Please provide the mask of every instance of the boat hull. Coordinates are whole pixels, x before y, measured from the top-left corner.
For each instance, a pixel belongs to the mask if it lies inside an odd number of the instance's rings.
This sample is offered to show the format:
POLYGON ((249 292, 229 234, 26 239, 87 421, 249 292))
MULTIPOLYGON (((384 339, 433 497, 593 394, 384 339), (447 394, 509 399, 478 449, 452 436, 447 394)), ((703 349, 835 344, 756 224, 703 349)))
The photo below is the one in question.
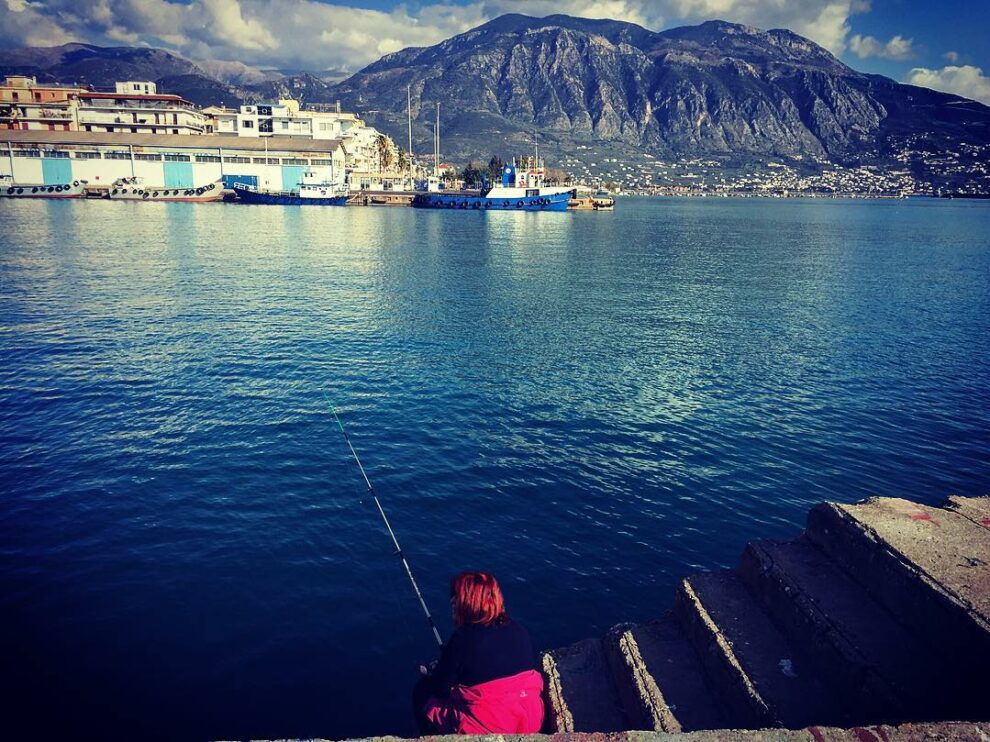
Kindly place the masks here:
POLYGON ((208 185, 196 188, 171 188, 149 187, 141 185, 134 186, 126 183, 122 184, 114 184, 108 194, 110 200, 131 201, 151 201, 204 202, 215 201, 222 198, 222 185, 219 181, 208 185))
POLYGON ((12 198, 35 198, 58 199, 76 199, 85 197, 85 183, 76 180, 74 183, 53 185, 31 184, 27 185, 13 184, 0 188, 0 196, 12 198))
POLYGON ((570 196, 570 191, 551 195, 511 197, 507 198, 460 194, 441 194, 437 193, 419 194, 413 199, 412 206, 417 208, 501 211, 566 211, 570 196))
POLYGON ((287 205, 328 206, 344 206, 348 199, 347 195, 324 197, 308 197, 304 198, 287 192, 268 192, 251 190, 234 185, 233 189, 239 200, 245 203, 254 204, 287 205))

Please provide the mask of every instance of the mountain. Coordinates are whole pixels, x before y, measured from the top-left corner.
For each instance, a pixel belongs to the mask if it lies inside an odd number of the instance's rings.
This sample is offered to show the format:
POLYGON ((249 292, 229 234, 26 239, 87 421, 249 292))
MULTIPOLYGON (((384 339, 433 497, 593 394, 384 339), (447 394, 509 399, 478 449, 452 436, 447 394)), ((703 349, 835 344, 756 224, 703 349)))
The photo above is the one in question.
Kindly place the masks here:
POLYGON ((337 72, 263 71, 234 62, 194 62, 164 50, 72 44, 46 49, 5 50, 0 58, 0 73, 36 74, 41 80, 85 83, 105 88, 122 79, 155 80, 163 91, 178 93, 201 105, 295 98, 304 104, 341 102, 402 144, 407 140, 406 86, 411 90, 415 152, 430 151, 436 103, 440 103, 443 157, 454 162, 531 151, 535 136, 552 161, 582 160, 585 165, 608 158, 636 164, 646 156, 670 160, 709 158, 746 170, 753 162, 783 161, 800 168, 871 165, 907 171, 927 183, 947 182, 948 173, 984 172, 981 190, 990 190, 990 108, 970 100, 857 72, 811 41, 785 29, 765 30, 719 21, 655 32, 631 23, 556 15, 540 18, 510 13, 431 47, 407 48, 386 56, 340 82, 337 72))
POLYGON ((849 164, 890 163, 921 139, 935 152, 953 151, 967 143, 981 148, 990 145, 990 108, 962 98, 854 71, 817 44, 786 29, 762 30, 718 20, 656 33, 630 23, 556 16, 534 18, 513 13, 430 47, 405 49, 386 56, 334 88, 346 108, 376 112, 367 118, 403 142, 406 120, 406 85, 411 88, 418 141, 429 141, 434 100, 441 103, 444 156, 477 157, 500 151, 519 151, 538 131, 543 145, 562 154, 589 145, 600 151, 644 151, 660 157, 722 156, 776 158, 849 164))
POLYGON ((0 74, 33 74, 43 81, 85 84, 103 88, 112 88, 116 80, 157 80, 166 76, 205 75, 195 63, 162 49, 122 47, 101 47, 89 44, 71 43, 56 47, 3 50, 0 60, 0 74))

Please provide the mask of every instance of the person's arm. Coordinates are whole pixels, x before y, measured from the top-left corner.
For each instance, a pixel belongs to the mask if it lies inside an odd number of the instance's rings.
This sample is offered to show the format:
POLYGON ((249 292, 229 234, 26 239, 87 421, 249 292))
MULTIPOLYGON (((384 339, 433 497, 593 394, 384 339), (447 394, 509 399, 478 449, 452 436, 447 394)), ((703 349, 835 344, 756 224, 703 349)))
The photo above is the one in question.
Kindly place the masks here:
POLYGON ((462 639, 460 631, 455 631, 448 642, 444 647, 436 667, 431 675, 437 691, 444 695, 448 694, 452 686, 457 684, 462 661, 462 639))

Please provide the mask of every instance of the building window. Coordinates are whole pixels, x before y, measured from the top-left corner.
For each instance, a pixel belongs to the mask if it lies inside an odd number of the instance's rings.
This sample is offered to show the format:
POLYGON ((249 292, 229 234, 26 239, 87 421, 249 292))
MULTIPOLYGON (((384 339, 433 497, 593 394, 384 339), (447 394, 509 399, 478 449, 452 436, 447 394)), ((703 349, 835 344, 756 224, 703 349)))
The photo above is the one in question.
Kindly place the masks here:
POLYGON ((137 153, 133 156, 135 160, 153 161, 161 161, 162 157, 160 154, 142 153, 137 153))
POLYGON ((34 149, 14 149, 12 154, 16 157, 31 157, 36 158, 41 156, 40 150, 34 149))
POLYGON ((125 151, 108 151, 104 153, 104 159, 112 160, 130 160, 130 154, 125 151))
POLYGON ((249 164, 252 160, 250 158, 242 156, 228 156, 224 158, 227 163, 249 164))
POLYGON ((175 162, 190 162, 190 156, 181 154, 164 154, 164 161, 175 162))
POLYGON ((305 165, 309 164, 306 159, 294 158, 282 158, 282 164, 289 165, 305 165))
POLYGON ((141 90, 141 86, 138 84, 134 84, 133 86, 133 90, 135 91, 139 91, 141 90))
POLYGON ((287 121, 282 121, 281 124, 281 128, 284 130, 289 128, 289 122, 287 121))
POLYGON ((88 151, 75 151, 75 159, 100 159, 101 157, 100 152, 88 151))
POLYGON ((69 152, 64 150, 56 150, 51 149, 47 150, 43 150, 42 156, 48 158, 69 158, 69 152))
POLYGON ((329 166, 333 164, 333 161, 329 159, 313 159, 310 161, 312 166, 329 166))
POLYGON ((92 126, 88 124, 86 124, 85 127, 85 131, 90 132, 92 131, 92 126))
POLYGON ((242 128, 249 129, 254 128, 254 126, 253 121, 249 120, 245 120, 242 124, 242 128))
POLYGON ((196 162, 220 162, 221 158, 216 155, 196 155, 196 162))
POLYGON ((19 99, 19 93, 17 92, 13 92, 12 95, 12 100, 14 101, 18 101, 19 99))
POLYGON ((137 127, 130 127, 131 134, 132 133, 137 133, 138 130, 137 127))
POLYGON ((179 130, 177 129, 173 129, 172 132, 172 134, 177 135, 179 134, 179 130))

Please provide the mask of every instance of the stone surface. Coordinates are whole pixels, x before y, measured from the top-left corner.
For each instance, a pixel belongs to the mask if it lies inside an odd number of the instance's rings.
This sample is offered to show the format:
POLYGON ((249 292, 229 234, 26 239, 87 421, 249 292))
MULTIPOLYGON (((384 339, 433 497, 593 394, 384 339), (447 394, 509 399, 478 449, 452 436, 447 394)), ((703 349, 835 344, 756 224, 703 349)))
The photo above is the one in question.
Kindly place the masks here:
POLYGON ((706 682, 700 660, 671 611, 658 620, 644 624, 613 627, 604 641, 612 665, 614 678, 631 724, 637 728, 673 732, 721 728, 725 723, 722 712, 706 682))
POLYGON ((601 639, 594 638, 581 641, 563 649, 553 650, 544 654, 542 658, 543 671, 547 679, 548 711, 552 727, 560 732, 610 732, 625 729, 626 722, 616 690, 613 685, 601 639))
POLYGON ((822 681, 821 674, 777 629, 732 570, 694 575, 683 582, 675 603, 675 611, 695 646, 714 685, 730 708, 730 724, 757 727, 771 725, 794 729, 813 723, 825 723, 845 720, 846 709, 835 700, 833 693, 822 681))
POLYGON ((869 590, 874 597, 921 636, 928 638, 941 650, 972 656, 974 666, 990 662, 990 540, 985 529, 957 513, 885 497, 850 506, 827 504, 817 506, 809 512, 807 535, 832 559, 869 590))
MULTIPOLYGON (((631 731, 609 734, 570 733, 550 735, 478 735, 465 736, 449 735, 418 738, 432 742, 729 742, 737 740, 750 742, 990 742, 990 723, 940 722, 923 724, 883 725, 850 728, 812 727, 799 730, 766 729, 754 730, 727 729, 686 733, 682 734, 661 732, 631 731)), ((380 736, 355 739, 350 742, 403 742, 403 738, 392 736, 380 736)), ((293 740, 293 742, 333 742, 323 738, 315 739, 293 740)), ((289 742, 289 740, 257 740, 254 742, 289 742)))
MULTIPOLYGON (((805 537, 788 542, 765 541, 750 544, 745 551, 739 569, 742 578, 789 638, 814 657, 820 667, 834 679, 856 723, 915 720, 922 709, 932 712, 932 704, 952 695, 939 692, 948 680, 945 663, 929 644, 907 630, 860 585, 828 558, 805 537)), ((940 704, 934 710, 943 718, 954 718, 953 713, 961 710, 940 704)))
POLYGON ((954 496, 950 496, 946 502, 945 507, 965 517, 974 523, 990 530, 990 497, 973 497, 969 498, 954 496))

